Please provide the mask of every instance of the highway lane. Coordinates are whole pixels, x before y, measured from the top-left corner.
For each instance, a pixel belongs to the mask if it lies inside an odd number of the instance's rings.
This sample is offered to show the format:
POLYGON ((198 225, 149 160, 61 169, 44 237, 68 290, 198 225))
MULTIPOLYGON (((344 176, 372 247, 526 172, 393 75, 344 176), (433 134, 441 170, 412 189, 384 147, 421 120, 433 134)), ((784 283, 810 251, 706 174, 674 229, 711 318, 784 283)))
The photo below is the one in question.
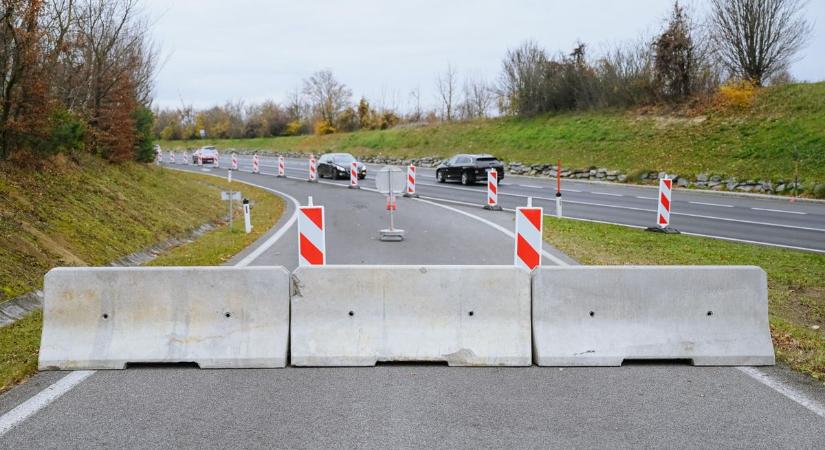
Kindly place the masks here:
MULTIPOLYGON (((786 198, 766 198, 681 189, 676 188, 673 194, 672 226, 683 232, 708 236, 825 252, 825 203, 801 201, 793 204, 786 198)), ((657 202, 655 188, 611 183, 595 183, 567 180, 562 180, 564 215, 568 217, 608 222, 640 227, 651 226, 655 222, 657 202)), ((545 208, 545 214, 555 214, 555 180, 534 177, 506 176, 499 189, 499 201, 504 208, 512 208, 525 204, 527 197, 532 197, 536 204, 545 208)), ((436 182, 433 169, 418 168, 417 189, 420 194, 432 198, 483 205, 486 199, 486 187, 482 185, 468 186, 452 183, 442 184, 436 182)), ((287 159, 286 163, 287 175, 302 178, 307 177, 308 165, 306 160, 287 159)), ((273 174, 277 171, 276 157, 261 156, 261 172, 273 174)), ((368 165, 368 176, 363 185, 369 187, 374 186, 374 173, 380 166, 368 165)), ((251 156, 239 155, 240 170, 251 171, 251 156)), ((221 162, 223 168, 229 166, 229 155, 224 155, 221 162)), ((339 180, 338 183, 347 184, 348 180, 339 180)))
MULTIPOLYGON (((820 446, 825 418, 735 368, 707 368, 662 364, 649 364, 610 368, 456 368, 410 365, 355 368, 248 370, 207 370, 172 368, 152 368, 97 372, 38 413, 0 437, 0 448, 169 448, 265 448, 510 447, 783 447, 812 448, 820 446)), ((284 192, 304 202, 308 195, 325 207, 329 226, 327 242, 330 263, 433 264, 512 264, 512 238, 482 222, 455 211, 411 199, 399 199, 398 223, 409 231, 404 243, 387 243, 377 240, 377 230, 387 224, 383 198, 378 194, 322 184, 237 172, 232 177, 284 192)), ((779 367, 758 370, 820 405, 825 404, 825 388, 779 367)), ((295 226, 252 264, 278 264, 293 268, 297 263, 295 226)), ((458 210, 512 230, 512 214, 459 206, 458 210)), ((31 392, 20 395, 14 390, 0 397, 0 415, 24 401, 31 392)), ((55 379, 55 373, 43 373, 28 383, 34 385, 55 379)), ((226 170, 208 170, 224 177, 226 170)))

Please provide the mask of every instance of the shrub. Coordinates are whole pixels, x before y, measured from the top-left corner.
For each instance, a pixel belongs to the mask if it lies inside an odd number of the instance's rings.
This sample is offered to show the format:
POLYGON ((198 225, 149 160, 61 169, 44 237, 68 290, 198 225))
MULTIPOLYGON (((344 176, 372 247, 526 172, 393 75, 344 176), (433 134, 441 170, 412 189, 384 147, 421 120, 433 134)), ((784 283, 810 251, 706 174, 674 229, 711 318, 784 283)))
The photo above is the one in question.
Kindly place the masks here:
POLYGON ((316 135, 321 135, 332 134, 337 131, 335 127, 327 121, 323 120, 320 120, 315 123, 314 127, 314 131, 316 135))
POLYGON ((303 133, 303 123, 299 120, 295 120, 288 123, 283 133, 288 136, 297 136, 303 133))
POLYGON ((812 192, 814 198, 821 199, 825 199, 825 184, 816 184, 812 192))
POLYGON ((751 106, 756 96, 758 89, 754 83, 749 81, 740 81, 738 82, 730 82, 721 86, 718 91, 716 101, 718 105, 727 108, 743 109, 751 106))

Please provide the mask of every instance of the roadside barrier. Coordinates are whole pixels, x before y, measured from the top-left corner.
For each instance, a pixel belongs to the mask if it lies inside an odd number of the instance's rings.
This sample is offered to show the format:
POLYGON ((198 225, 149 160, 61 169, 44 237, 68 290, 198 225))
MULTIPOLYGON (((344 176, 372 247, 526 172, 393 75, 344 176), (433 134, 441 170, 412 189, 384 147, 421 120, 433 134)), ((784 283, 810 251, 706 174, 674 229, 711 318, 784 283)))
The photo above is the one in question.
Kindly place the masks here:
POLYGON ((238 170, 238 163, 237 154, 233 152, 231 156, 231 170, 238 170))
POLYGON ((317 182, 317 172, 316 161, 314 155, 310 155, 309 162, 308 182, 317 182))
POLYGON ((416 168, 413 164, 409 164, 407 171, 407 177, 406 188, 403 196, 410 198, 418 198, 419 196, 416 192, 416 168))
POLYGON ((515 234, 515 250, 514 252, 515 266, 531 271, 535 268, 541 266, 542 260, 541 256, 543 237, 542 239, 543 225, 543 210, 539 207, 516 207, 515 234))
POLYGON ((218 152, 216 150, 213 160, 213 166, 217 168, 218 167, 220 167, 220 156, 218 152))
POLYGON ((285 177, 285 160, 283 156, 279 156, 278 159, 278 170, 277 177, 285 177))
POLYGON ((768 321, 767 281, 764 271, 757 267, 717 266, 573 266, 569 267, 545 267, 533 273, 533 297, 532 308, 534 355, 537 364, 543 366, 619 366, 626 360, 663 359, 690 360, 695 365, 774 365, 774 355, 768 321))
POLYGON ((452 366, 526 366, 531 364, 530 299, 530 274, 511 266, 335 266, 300 267, 292 274, 293 290, 291 301, 291 364, 295 366, 370 366, 379 361, 445 361, 452 366))
POLYGON ((171 151, 170 149, 169 156, 169 161, 171 164, 175 164, 176 162, 176 157, 174 151, 171 151))
POLYGON ((182 153, 183 164, 185 165, 189 165, 190 163, 188 152, 184 150, 182 153))
POLYGON ((350 182, 349 189, 359 189, 358 180, 358 175, 357 171, 358 167, 358 163, 356 161, 352 161, 350 169, 350 182))
POLYGON ((257 153, 253 155, 252 164, 252 174, 256 174, 260 173, 259 166, 259 157, 257 153))
POLYGON ((95 268, 60 268, 51 270, 44 278, 45 299, 43 328, 39 359, 39 370, 106 369, 124 369, 128 363, 166 363, 195 362, 202 368, 273 368, 286 366, 289 326, 289 273, 282 267, 148 267, 129 268, 99 267, 95 268))
POLYGON ((305 266, 326 265, 324 206, 313 206, 310 199, 309 206, 303 206, 299 207, 298 224, 299 248, 299 266, 305 266))
POLYGON ((500 211, 502 209, 498 204, 497 198, 498 182, 497 172, 494 168, 487 173, 487 203, 484 207, 485 209, 492 210, 500 211))

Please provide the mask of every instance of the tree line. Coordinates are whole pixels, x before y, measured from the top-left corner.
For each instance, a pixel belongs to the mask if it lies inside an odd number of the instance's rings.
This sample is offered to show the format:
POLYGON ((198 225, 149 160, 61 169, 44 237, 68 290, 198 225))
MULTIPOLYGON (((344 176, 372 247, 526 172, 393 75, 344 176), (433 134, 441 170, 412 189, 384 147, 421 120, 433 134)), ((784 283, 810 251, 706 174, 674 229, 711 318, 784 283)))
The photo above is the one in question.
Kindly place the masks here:
POLYGON ((327 69, 311 74, 282 104, 272 101, 251 105, 235 102, 198 111, 190 106, 155 111, 154 135, 163 139, 190 139, 198 137, 201 129, 213 138, 247 138, 307 134, 324 134, 365 129, 384 129, 400 125, 483 118, 497 110, 499 114, 521 116, 565 111, 604 108, 625 108, 662 104, 681 104, 714 95, 723 83, 738 83, 757 88, 766 84, 786 82, 790 79, 787 69, 810 35, 811 27, 805 18, 805 0, 709 0, 708 17, 693 18, 677 0, 661 30, 654 38, 618 46, 595 56, 586 43, 577 43, 570 51, 551 53, 532 40, 509 50, 503 57, 500 77, 492 82, 476 77, 467 77, 462 81, 452 64, 434 78, 435 102, 428 109, 422 108, 419 89, 410 92, 410 107, 402 114, 397 106, 381 103, 376 107, 363 97, 354 103, 352 91, 327 69))
POLYGON ((138 0, 2 0, 0 18, 0 159, 39 157, 62 152, 88 151, 113 161, 135 160, 150 161, 153 157, 151 96, 157 53, 149 35, 149 27, 139 8, 138 0))

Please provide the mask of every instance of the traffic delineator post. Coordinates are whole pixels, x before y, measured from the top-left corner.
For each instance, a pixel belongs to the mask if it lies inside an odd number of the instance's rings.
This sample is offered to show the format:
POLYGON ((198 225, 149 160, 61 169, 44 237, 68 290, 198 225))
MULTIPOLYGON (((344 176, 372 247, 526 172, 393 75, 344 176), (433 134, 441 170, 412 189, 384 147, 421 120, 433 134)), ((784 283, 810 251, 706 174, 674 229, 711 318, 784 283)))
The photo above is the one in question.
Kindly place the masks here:
POLYGON ((231 170, 238 170, 238 163, 237 154, 233 152, 231 156, 231 170))
POLYGON ((198 153, 197 160, 197 164, 198 166, 202 166, 203 164, 202 156, 199 154, 198 153))
POLYGON ((157 165, 161 165, 163 157, 162 150, 158 150, 156 153, 156 163, 157 165))
POLYGON ((182 157, 183 163, 184 165, 188 165, 190 164, 188 152, 185 149, 182 153, 182 157))
POLYGON ((253 156, 252 163, 252 173, 257 175, 260 171, 259 164, 259 157, 256 152, 253 156))
POLYGON ((358 163, 356 161, 352 161, 350 167, 350 180, 349 189, 360 189, 360 186, 358 184, 358 175, 357 171, 358 167, 358 163))
POLYGON ((278 156, 278 170, 277 177, 285 177, 285 160, 283 156, 278 156))
POLYGON ((216 150, 213 160, 213 166, 217 168, 220 167, 220 156, 218 152, 216 150))
POLYGON ((324 206, 313 206, 310 201, 308 206, 301 206, 299 209, 298 224, 299 244, 299 266, 317 266, 326 264, 325 235, 324 206))
POLYGON ((407 172, 406 187, 403 196, 409 198, 418 198, 419 196, 416 191, 416 168, 412 163, 408 167, 407 172))
POLYGON ((561 163, 558 159, 557 164, 556 179, 557 191, 555 195, 556 199, 556 217, 559 218, 563 217, 562 208, 562 194, 560 186, 561 186, 561 163))
POLYGON ((542 250, 543 214, 542 208, 529 206, 516 208, 516 219, 515 224, 516 228, 515 245, 515 265, 528 270, 532 270, 541 266, 542 259, 541 254, 542 250))
POLYGON ((488 177, 487 184, 487 202, 483 209, 499 211, 502 209, 498 204, 497 198, 498 184, 498 177, 497 172, 494 168, 487 173, 488 177))
POLYGON ((170 149, 169 156, 169 162, 172 164, 176 164, 176 157, 174 151, 171 151, 170 149))
POLYGON ((657 223, 655 227, 648 227, 647 231, 661 232, 671 234, 679 234, 678 230, 674 229, 670 227, 670 215, 672 203, 672 194, 673 180, 667 177, 665 177, 659 180, 659 189, 657 215, 657 223))
POLYGON ((314 155, 310 155, 309 162, 309 170, 307 182, 317 182, 317 170, 316 161, 314 155))

